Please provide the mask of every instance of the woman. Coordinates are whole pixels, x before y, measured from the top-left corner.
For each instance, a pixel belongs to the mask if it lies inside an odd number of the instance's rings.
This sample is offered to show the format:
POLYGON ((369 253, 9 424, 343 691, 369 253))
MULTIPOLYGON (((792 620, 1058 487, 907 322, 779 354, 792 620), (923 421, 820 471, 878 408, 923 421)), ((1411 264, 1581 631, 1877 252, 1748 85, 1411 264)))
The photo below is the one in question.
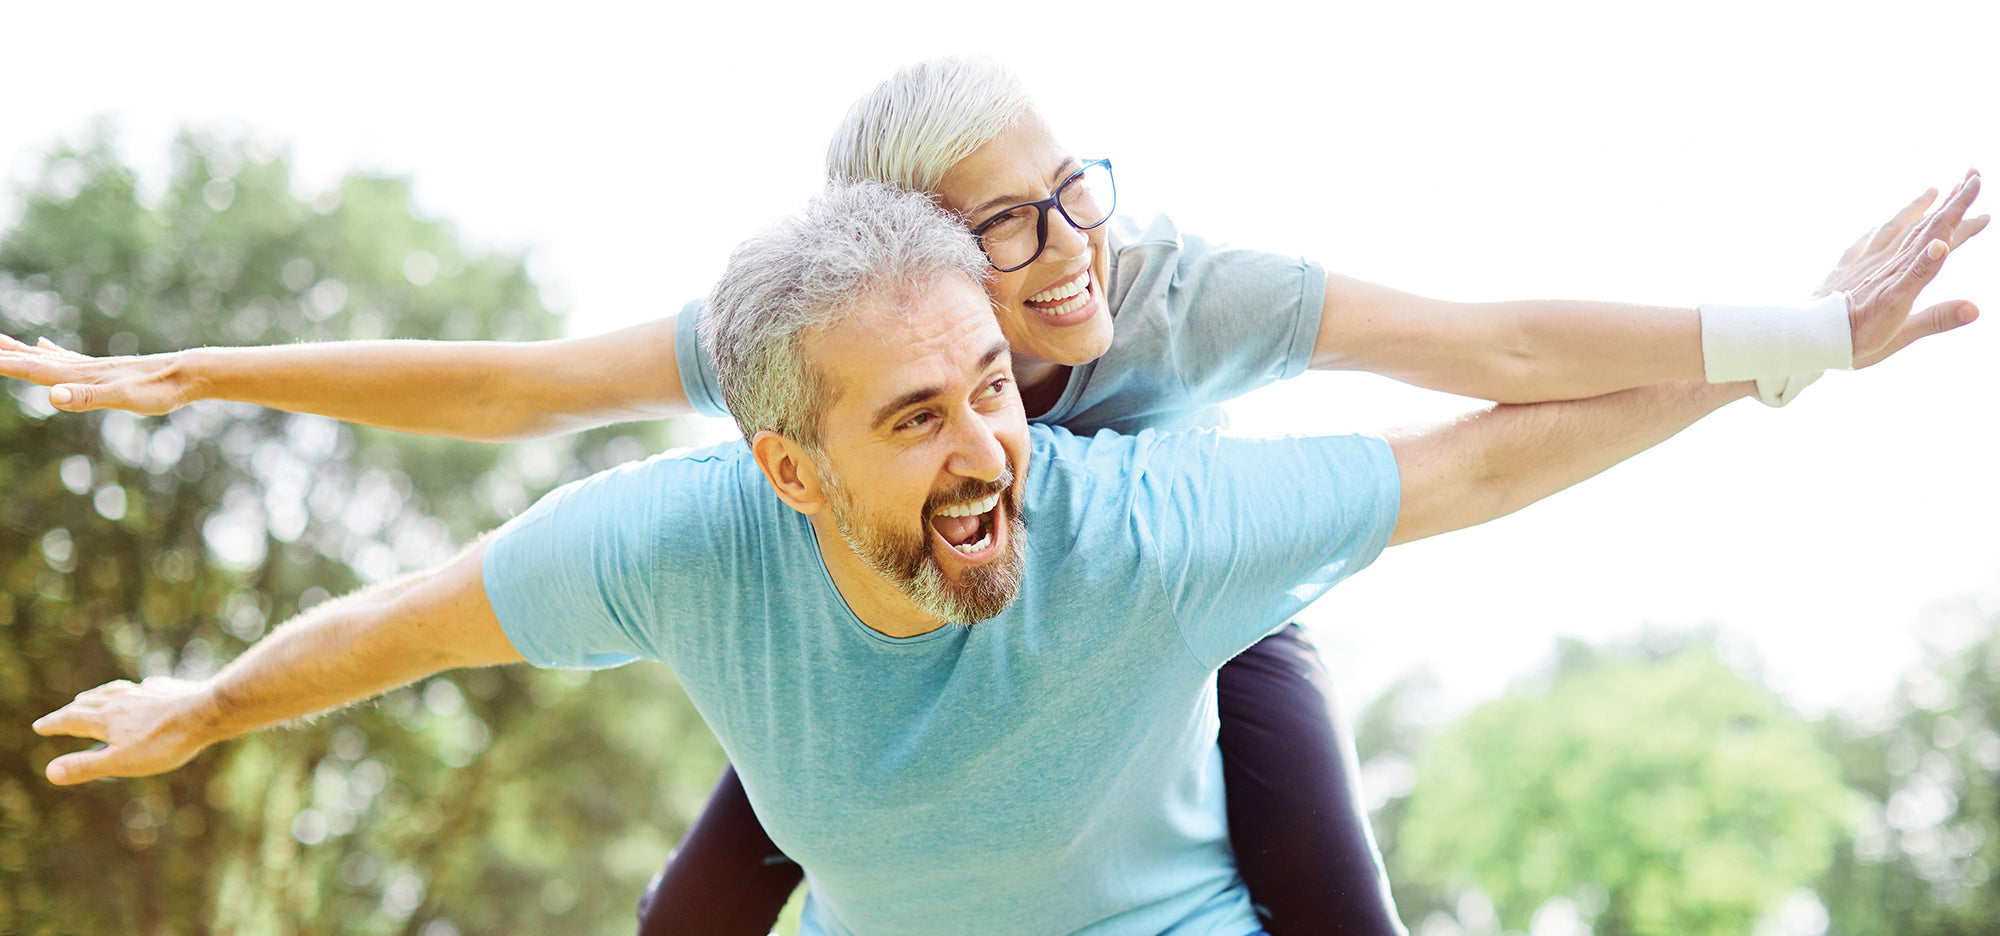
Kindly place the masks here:
MULTIPOLYGON (((1217 403, 1309 367, 1370 370, 1426 387, 1506 402, 1578 398, 1659 382, 1702 378, 1715 354, 1697 311, 1575 302, 1460 304, 1428 300, 1340 276, 1298 259, 1220 248, 1181 234, 1166 220, 1110 231, 1116 196, 1109 162, 1078 159, 1059 146, 1008 72, 988 61, 938 60, 905 69, 854 106, 829 151, 829 176, 879 179, 929 193, 965 217, 995 267, 987 288, 1013 353, 1017 382, 1028 411, 1081 432, 1213 425, 1217 403)), ((496 441, 692 411, 722 415, 712 372, 695 343, 698 302, 674 317, 594 338, 521 345, 379 342, 183 353, 97 360, 18 345, 0 356, 0 373, 57 385, 51 400, 65 410, 113 406, 158 414, 197 398, 236 399, 408 431, 496 441)), ((1220 671, 1217 689, 1231 834, 1243 875, 1273 934, 1401 931, 1356 792, 1352 749, 1333 714, 1326 671, 1295 625, 1287 625, 1220 671)), ((642 932, 765 933, 800 876, 760 829, 731 771, 641 907, 642 932)), ((1870 362, 1925 334, 1960 324, 1938 315, 1903 321, 1847 321, 1844 299, 1836 313, 1858 363, 1870 362)), ((1892 248, 1929 203, 1926 195, 1861 244, 1859 252, 1892 248)), ((1984 227, 1983 217, 1955 227, 1953 245, 1984 227)))

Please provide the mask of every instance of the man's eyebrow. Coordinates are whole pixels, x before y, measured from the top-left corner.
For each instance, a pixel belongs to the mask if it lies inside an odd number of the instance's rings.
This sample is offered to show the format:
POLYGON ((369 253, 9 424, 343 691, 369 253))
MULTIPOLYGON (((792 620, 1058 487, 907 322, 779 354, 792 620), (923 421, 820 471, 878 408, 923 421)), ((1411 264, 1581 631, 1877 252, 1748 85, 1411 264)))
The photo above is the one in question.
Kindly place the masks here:
MULTIPOLYGON (((947 388, 942 385, 932 385, 914 389, 901 395, 877 409, 870 425, 879 426, 906 408, 924 402, 945 392, 947 388)), ((977 367, 983 370, 993 365, 1001 356, 1009 352, 1010 348, 1004 337, 995 341, 980 358, 977 367)))
MULTIPOLYGON (((1016 194, 1003 194, 978 205, 964 213, 968 219, 974 218, 991 209, 1004 206, 1008 207, 1036 200, 1016 194)), ((1071 173, 1075 172, 1080 163, 1074 155, 1064 158, 1050 177, 1050 191, 1071 173)))

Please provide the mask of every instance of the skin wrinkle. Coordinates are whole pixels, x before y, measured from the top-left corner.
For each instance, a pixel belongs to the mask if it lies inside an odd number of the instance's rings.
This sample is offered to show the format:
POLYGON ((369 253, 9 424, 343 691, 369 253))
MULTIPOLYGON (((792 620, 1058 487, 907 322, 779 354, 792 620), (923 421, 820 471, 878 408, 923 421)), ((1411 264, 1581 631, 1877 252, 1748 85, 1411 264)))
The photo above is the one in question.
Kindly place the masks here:
POLYGON ((1008 369, 1008 350, 977 282, 953 276, 903 301, 866 300, 854 313, 808 343, 810 362, 849 392, 827 410, 824 452, 811 458, 811 484, 778 482, 796 492, 825 537, 837 537, 849 561, 828 564, 851 603, 877 596, 891 603, 861 618, 890 636, 913 636, 946 624, 967 624, 993 617, 1009 603, 1018 587, 1026 543, 1019 502, 1027 468, 1026 421, 1008 369), (958 552, 929 522, 939 506, 978 501, 997 491, 1003 495, 987 523, 997 541, 970 557, 958 552))

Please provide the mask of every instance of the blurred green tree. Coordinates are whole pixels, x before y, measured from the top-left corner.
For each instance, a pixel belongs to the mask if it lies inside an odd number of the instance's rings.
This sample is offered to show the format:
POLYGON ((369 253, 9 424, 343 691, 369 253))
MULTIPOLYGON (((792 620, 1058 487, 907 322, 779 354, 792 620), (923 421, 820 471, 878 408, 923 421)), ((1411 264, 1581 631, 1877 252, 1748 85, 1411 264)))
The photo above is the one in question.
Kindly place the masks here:
POLYGON ((1853 811, 1854 799, 1810 729, 1764 688, 1729 669, 1707 639, 1654 640, 1638 649, 1599 650, 1573 641, 1561 645, 1552 674, 1480 707, 1443 729, 1419 759, 1411 792, 1393 831, 1391 860, 1409 916, 1450 905, 1471 929, 1527 930, 1538 911, 1558 912, 1604 936, 1742 936, 1825 870, 1835 838, 1853 811))
MULTIPOLYGON (((630 932, 633 901, 721 767, 716 746, 663 667, 639 666, 587 677, 514 668, 453 673, 320 719, 311 729, 271 731, 214 749, 169 776, 58 790, 40 772, 76 742, 34 737, 28 724, 91 685, 157 674, 205 675, 296 610, 366 583, 436 563, 555 484, 663 446, 662 429, 600 431, 565 441, 500 448, 387 433, 239 405, 197 404, 155 420, 119 413, 55 414, 38 388, 11 386, 16 405, 0 409, 0 642, 0 933, 393 933, 630 932)), ((414 215, 407 181, 353 176, 319 197, 300 196, 283 156, 240 141, 182 134, 163 191, 151 196, 99 130, 90 143, 54 152, 26 192, 20 222, 0 240, 0 330, 31 341, 42 335, 92 355, 347 337, 552 337, 559 328, 517 256, 468 251, 449 225, 414 215)))
POLYGON ((1854 835, 1842 841, 1820 889, 1829 908, 1830 932, 1839 936, 1984 936, 2000 930, 2000 763, 2000 618, 1979 619, 1973 612, 1965 617, 1979 621, 1976 638, 1960 650, 1937 650, 1905 678, 1883 719, 1835 718, 1827 726, 1829 747, 1836 752, 1848 782, 1866 795, 1865 819, 1854 835))

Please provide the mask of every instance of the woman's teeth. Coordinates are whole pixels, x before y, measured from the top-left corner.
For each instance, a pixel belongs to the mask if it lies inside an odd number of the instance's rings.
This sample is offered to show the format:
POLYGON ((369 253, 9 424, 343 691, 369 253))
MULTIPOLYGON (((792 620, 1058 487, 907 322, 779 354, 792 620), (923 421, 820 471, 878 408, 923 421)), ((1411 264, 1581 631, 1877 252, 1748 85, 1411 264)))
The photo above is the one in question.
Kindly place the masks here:
POLYGON ((1079 276, 1068 284, 1056 286, 1028 297, 1027 301, 1034 310, 1044 315, 1058 317, 1080 310, 1089 300, 1089 276, 1079 276), (1034 303, 1060 303, 1052 307, 1037 307, 1034 303))

